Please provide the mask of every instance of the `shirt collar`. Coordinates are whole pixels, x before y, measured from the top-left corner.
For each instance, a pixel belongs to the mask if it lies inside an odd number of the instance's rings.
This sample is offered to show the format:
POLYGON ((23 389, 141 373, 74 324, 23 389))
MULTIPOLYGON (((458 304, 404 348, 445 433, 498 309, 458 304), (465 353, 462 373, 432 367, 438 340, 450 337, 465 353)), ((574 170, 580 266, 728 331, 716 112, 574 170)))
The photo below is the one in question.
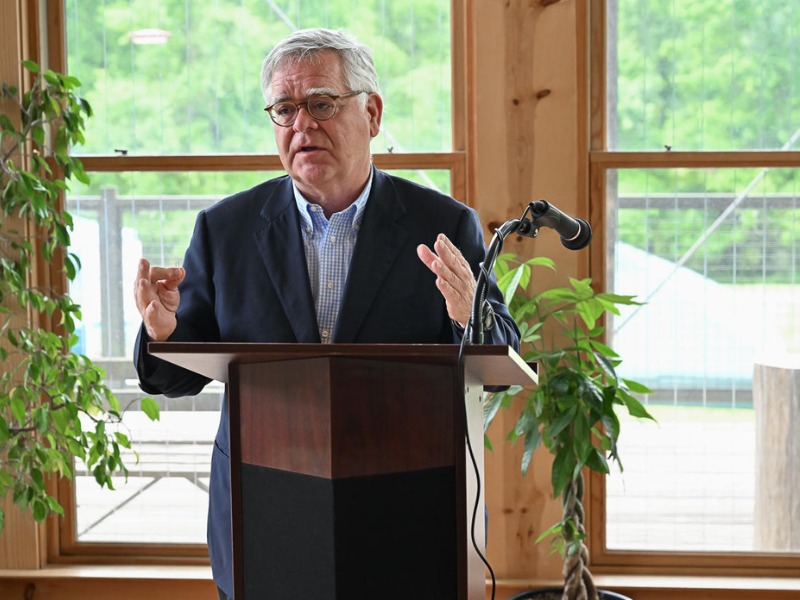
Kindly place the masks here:
MULTIPOLYGON (((367 183, 354 202, 346 209, 342 213, 349 211, 354 206, 356 207, 352 222, 353 228, 357 228, 360 224, 372 186, 373 178, 373 169, 371 166, 369 177, 367 183)), ((309 211, 312 204, 304 197, 296 185, 294 181, 292 181, 293 192, 295 201, 302 220, 309 227, 313 230, 314 224, 309 211)))

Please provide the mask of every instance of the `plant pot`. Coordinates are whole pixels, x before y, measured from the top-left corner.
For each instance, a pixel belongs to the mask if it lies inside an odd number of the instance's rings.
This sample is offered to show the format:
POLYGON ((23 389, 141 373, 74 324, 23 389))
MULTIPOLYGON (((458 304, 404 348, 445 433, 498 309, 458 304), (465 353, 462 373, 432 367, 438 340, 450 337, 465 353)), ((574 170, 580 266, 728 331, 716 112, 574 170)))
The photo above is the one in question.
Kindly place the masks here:
MULTIPOLYGON (((563 588, 559 587, 549 587, 525 591, 511 597, 507 600, 561 600, 563 592, 563 588)), ((604 590, 598 590, 598 594, 599 600, 631 600, 633 599, 615 592, 604 590)))

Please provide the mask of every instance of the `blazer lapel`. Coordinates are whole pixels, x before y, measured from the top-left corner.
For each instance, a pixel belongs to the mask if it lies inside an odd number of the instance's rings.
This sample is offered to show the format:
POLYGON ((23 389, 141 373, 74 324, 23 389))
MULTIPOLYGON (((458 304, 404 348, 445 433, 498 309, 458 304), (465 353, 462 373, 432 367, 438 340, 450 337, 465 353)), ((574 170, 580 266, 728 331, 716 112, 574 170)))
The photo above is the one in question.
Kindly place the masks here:
POLYGON ((383 282, 388 275, 410 233, 399 223, 406 211, 405 206, 398 196, 388 177, 379 170, 374 169, 373 183, 349 269, 347 283, 340 307, 333 341, 340 343, 355 343, 360 326, 374 302, 383 282))
POLYGON ((299 218, 294 202, 291 180, 287 177, 284 181, 267 200, 260 214, 266 221, 266 227, 255 235, 258 250, 298 342, 305 343, 315 343, 320 341, 316 316, 308 276, 299 218))

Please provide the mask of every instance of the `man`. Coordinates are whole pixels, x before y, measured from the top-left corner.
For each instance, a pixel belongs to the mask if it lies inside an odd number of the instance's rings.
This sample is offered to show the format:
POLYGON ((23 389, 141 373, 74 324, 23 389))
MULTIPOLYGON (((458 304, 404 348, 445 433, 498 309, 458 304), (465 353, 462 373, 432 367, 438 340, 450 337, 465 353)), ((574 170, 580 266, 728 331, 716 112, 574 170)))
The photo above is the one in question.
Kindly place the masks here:
MULTIPOLYGON (((485 253, 480 225, 474 211, 444 195, 377 170, 371 165, 370 140, 379 133, 383 106, 370 51, 342 32, 317 29, 297 31, 278 44, 265 60, 262 70, 262 89, 287 177, 271 180, 226 199, 199 214, 183 268, 162 268, 141 259, 135 287, 136 303, 144 321, 135 348, 135 363, 143 391, 171 396, 199 393, 209 380, 147 355, 146 341, 195 341, 343 343, 457 343, 469 319, 476 273, 485 253)), ((222 415, 212 458, 209 509, 209 551, 220 598, 232 597, 229 458, 227 400, 223 400, 222 415)), ((486 334, 486 342, 519 346, 519 333, 494 283, 487 297, 495 322, 486 334)))

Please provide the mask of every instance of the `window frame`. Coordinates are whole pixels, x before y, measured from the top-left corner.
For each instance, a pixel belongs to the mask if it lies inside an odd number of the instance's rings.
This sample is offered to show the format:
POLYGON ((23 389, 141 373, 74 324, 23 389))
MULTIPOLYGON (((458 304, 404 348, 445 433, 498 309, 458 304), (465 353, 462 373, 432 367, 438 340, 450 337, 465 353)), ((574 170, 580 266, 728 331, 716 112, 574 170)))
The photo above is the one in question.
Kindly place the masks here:
MULTIPOLYGON (((373 162, 378 168, 386 170, 425 169, 447 170, 450 174, 450 195, 471 206, 475 188, 474 175, 474 162, 468 149, 472 124, 468 111, 474 106, 474 75, 473 52, 474 38, 468 31, 472 21, 472 6, 459 0, 450 0, 452 148, 449 152, 373 153, 373 162)), ((65 516, 47 528, 47 562, 56 563, 131 564, 209 565, 206 544, 166 544, 77 542, 75 487, 73 481, 63 478, 50 483, 50 489, 64 508, 65 516)), ((78 156, 88 174, 103 172, 157 172, 180 171, 206 172, 283 171, 279 156, 272 154, 220 154, 216 155, 198 155, 78 156)), ((49 68, 62 72, 67 72, 66 32, 64 0, 47 3, 43 9, 35 1, 28 5, 30 22, 38 25, 36 31, 43 30, 42 44, 31 43, 32 57, 40 62, 43 55, 49 68)), ((66 291, 68 284, 62 273, 53 273, 49 276, 60 283, 60 290, 66 291)))
MULTIPOLYGON (((593 279, 605 285, 606 261, 605 247, 606 238, 613 230, 609 223, 606 189, 608 171, 619 169, 690 168, 775 168, 779 167, 800 168, 800 151, 771 150, 767 151, 647 151, 637 152, 608 150, 606 143, 608 104, 606 80, 607 70, 606 40, 607 0, 590 1, 588 14, 590 111, 589 168, 589 201, 591 221, 595 225, 595 235, 603 243, 590 257, 590 269, 593 279)), ((606 515, 606 477, 592 471, 587 489, 587 516, 589 545, 592 569, 595 573, 766 576, 800 577, 800 553, 636 551, 608 550, 605 533, 606 515)))

